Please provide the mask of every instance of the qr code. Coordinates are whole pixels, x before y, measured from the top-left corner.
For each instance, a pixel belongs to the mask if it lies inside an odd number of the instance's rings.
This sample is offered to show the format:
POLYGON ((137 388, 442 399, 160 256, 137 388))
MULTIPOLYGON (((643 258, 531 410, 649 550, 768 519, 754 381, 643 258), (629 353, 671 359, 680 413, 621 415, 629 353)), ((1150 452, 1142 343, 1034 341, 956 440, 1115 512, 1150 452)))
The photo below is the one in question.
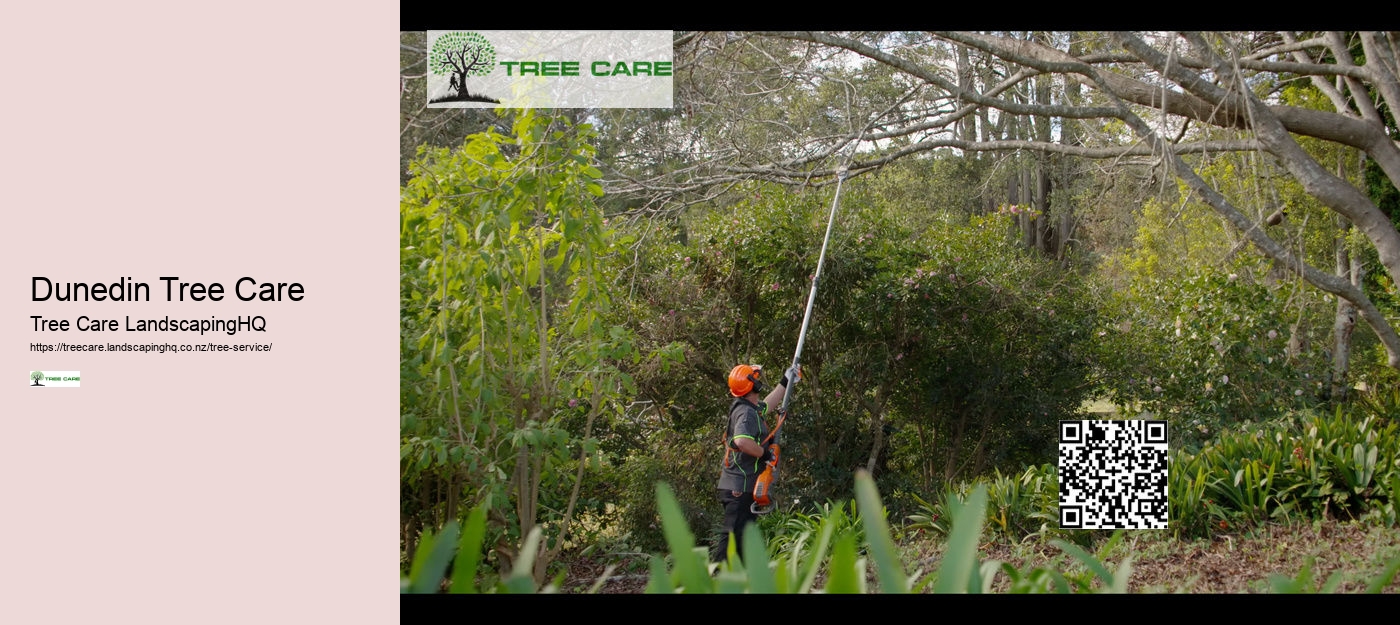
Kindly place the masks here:
POLYGON ((1096 420, 1060 421, 1058 462, 1060 527, 1064 529, 1166 529, 1168 520, 1167 475, 1167 422, 1158 420, 1100 421, 1096 420))

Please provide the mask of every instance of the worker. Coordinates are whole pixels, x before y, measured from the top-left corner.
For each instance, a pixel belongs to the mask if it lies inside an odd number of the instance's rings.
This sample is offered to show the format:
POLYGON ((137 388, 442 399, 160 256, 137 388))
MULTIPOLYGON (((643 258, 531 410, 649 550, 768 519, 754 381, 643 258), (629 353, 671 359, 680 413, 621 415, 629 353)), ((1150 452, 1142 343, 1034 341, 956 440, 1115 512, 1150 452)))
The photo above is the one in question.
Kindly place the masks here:
POLYGON ((725 454, 717 486, 718 499, 724 508, 723 533, 711 548, 711 560, 716 562, 725 560, 729 534, 733 534, 741 559, 744 529, 757 516, 753 510, 755 482, 772 456, 772 443, 767 441, 768 427, 763 418, 768 412, 781 406, 787 392, 800 378, 800 366, 791 366, 776 387, 763 398, 766 387, 762 379, 762 366, 741 364, 731 370, 728 380, 730 394, 734 398, 730 406, 725 437, 725 454))

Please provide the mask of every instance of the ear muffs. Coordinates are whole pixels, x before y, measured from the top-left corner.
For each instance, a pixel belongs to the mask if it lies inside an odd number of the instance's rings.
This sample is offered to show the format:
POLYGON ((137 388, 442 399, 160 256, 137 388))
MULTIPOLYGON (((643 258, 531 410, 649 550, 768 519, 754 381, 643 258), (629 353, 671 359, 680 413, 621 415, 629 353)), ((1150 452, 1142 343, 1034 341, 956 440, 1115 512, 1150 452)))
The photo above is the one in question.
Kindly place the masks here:
POLYGON ((757 372, 751 374, 747 377, 753 384, 753 392, 763 395, 768 389, 761 379, 761 374, 757 372))

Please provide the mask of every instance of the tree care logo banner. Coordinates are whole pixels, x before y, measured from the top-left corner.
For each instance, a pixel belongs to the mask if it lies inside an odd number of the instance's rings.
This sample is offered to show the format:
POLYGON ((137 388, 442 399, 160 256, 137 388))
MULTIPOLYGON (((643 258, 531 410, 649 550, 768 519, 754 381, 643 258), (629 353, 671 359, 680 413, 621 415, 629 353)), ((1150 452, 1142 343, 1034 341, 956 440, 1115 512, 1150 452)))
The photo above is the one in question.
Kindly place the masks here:
POLYGON ((80 387, 80 371, 41 371, 35 370, 29 372, 28 380, 29 386, 39 388, 75 388, 80 387))
POLYGON ((427 90, 428 108, 494 108, 500 106, 516 108, 672 108, 673 31, 452 31, 428 31, 427 90))

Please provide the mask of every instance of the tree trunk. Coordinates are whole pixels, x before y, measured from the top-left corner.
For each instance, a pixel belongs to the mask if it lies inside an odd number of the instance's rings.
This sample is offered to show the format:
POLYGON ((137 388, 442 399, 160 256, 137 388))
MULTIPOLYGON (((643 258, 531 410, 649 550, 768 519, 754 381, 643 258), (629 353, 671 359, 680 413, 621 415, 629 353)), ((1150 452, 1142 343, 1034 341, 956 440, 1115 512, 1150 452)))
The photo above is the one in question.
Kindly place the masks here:
POLYGON ((460 98, 467 98, 471 96, 466 85, 466 78, 467 76, 465 72, 456 72, 458 90, 456 95, 460 98))
MULTIPOLYGON (((1023 191, 1022 196, 1025 207, 1033 207, 1035 202, 1031 179, 1031 168, 1023 162, 1020 167, 1021 187, 1023 191)), ((1034 247, 1036 236, 1035 230, 1038 226, 1030 213, 1022 213, 1023 232, 1023 245, 1028 249, 1034 247)))
MULTIPOLYGON (((967 48, 959 46, 956 59, 959 86, 969 91, 977 91, 974 83, 973 70, 967 48)), ((966 115, 956 127, 961 138, 969 141, 977 139, 976 115, 966 115)))
MULTIPOLYGON (((1348 300, 1338 297, 1333 329, 1334 337, 1330 394, 1332 402, 1341 402, 1346 400, 1348 386, 1347 382, 1349 363, 1350 342, 1355 323, 1356 307, 1348 300)), ((1338 215, 1335 219, 1341 227, 1336 246, 1335 258, 1337 275, 1348 279, 1355 284, 1357 280, 1352 268, 1356 266, 1347 248, 1347 235, 1350 230, 1350 223, 1338 215)))
POLYGON ((1036 184, 1035 209, 1038 213, 1038 217, 1034 220, 1035 228, 1035 247, 1044 256, 1053 256, 1052 248, 1055 235, 1052 225, 1049 198, 1051 186, 1050 178, 1047 173, 1046 155, 1037 155, 1035 167, 1036 184))
POLYGON ((873 443, 866 467, 867 472, 874 474, 879 454, 884 444, 883 417, 883 408, 892 378, 888 375, 876 391, 873 403, 862 397, 861 402, 871 416, 871 422, 873 443))
POLYGON ((458 473, 454 467, 447 484, 446 507, 446 516, 449 521, 458 519, 458 506, 459 492, 461 488, 461 484, 458 473))

